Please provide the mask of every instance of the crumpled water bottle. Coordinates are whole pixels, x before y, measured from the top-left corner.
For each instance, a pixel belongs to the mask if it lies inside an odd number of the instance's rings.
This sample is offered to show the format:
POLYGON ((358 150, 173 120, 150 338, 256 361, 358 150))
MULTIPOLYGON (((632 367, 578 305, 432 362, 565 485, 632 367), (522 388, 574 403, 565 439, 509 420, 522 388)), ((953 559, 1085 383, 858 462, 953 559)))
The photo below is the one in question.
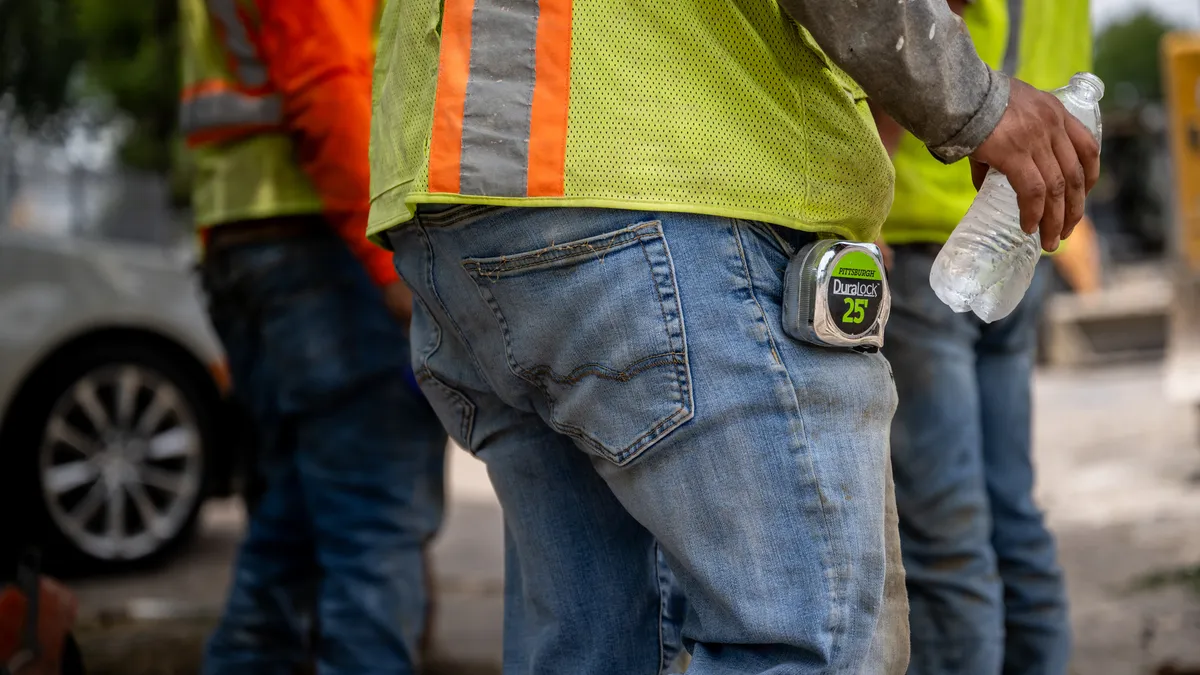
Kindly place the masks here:
MULTIPOLYGON (((994 169, 989 171, 979 192, 965 216, 953 232, 935 260, 930 275, 930 283, 938 298, 956 312, 972 311, 985 322, 993 322, 1006 316, 1014 310, 1030 286, 1041 251, 1040 240, 1036 232, 1031 235, 1021 231, 1019 209, 1016 195, 1005 176, 994 169)), ((1052 92, 1063 103, 1065 108, 1088 128, 1099 143, 1101 136, 1101 118, 1098 104, 1104 93, 1104 83, 1092 73, 1078 73, 1072 77, 1068 85, 1052 92)))

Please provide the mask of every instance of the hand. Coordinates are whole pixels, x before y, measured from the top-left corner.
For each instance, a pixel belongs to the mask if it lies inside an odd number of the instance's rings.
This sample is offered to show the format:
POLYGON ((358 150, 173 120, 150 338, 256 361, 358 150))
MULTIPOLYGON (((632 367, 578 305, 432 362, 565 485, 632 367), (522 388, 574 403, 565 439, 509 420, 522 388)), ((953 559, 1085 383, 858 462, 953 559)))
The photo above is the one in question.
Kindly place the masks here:
MULTIPOLYGON (((996 169, 1007 177, 1017 195, 1021 218, 1021 227, 1027 233, 1040 232, 1042 247, 1048 251, 1056 251, 1060 239, 1068 237, 1083 215, 1085 197, 1097 181, 1099 170, 1099 145, 1085 126, 1067 112, 1057 98, 1013 78, 1008 108, 998 125, 971 157, 976 162, 996 169)), ((976 167, 974 173, 978 177, 982 173, 976 167)))
POLYGON ((397 280, 383 287, 384 300, 389 310, 401 323, 407 332, 412 316, 413 301, 410 289, 402 280, 397 280))
POLYGON ((892 270, 894 258, 894 254, 892 248, 885 243, 883 239, 876 239, 875 244, 880 250, 886 270, 890 272, 892 270))

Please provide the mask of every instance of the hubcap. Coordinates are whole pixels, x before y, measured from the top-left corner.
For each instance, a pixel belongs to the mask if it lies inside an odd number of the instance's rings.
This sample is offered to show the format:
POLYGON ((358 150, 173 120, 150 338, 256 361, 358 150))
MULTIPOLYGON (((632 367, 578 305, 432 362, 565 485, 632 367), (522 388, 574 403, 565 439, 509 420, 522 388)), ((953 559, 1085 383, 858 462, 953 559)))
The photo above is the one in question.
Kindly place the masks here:
POLYGON ((83 376, 58 398, 47 421, 39 461, 42 495, 55 525, 81 550, 97 558, 109 560, 136 559, 155 553, 183 528, 199 496, 203 475, 201 439, 193 411, 177 387, 152 369, 139 365, 104 366, 83 376))

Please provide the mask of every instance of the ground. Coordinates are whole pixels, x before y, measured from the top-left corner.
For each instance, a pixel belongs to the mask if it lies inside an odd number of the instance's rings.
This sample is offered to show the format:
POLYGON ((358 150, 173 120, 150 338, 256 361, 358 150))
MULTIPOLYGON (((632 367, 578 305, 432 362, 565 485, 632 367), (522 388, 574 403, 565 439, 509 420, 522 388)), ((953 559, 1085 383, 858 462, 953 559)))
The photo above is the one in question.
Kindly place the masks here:
MULTIPOLYGON (((1058 537, 1069 584, 1076 641, 1074 675, 1135 675, 1178 672, 1163 667, 1172 662, 1182 668, 1200 664, 1200 598, 1195 585, 1170 582, 1200 563, 1200 449, 1193 409, 1165 402, 1160 365, 1149 364, 1082 371, 1040 372, 1036 384, 1036 453, 1040 473, 1039 498, 1058 537)), ((200 642, 221 602, 229 576, 228 568, 243 522, 237 503, 219 502, 208 505, 199 539, 181 558, 163 569, 127 577, 81 580, 76 586, 83 601, 85 657, 100 675, 193 674, 200 642)), ((466 675, 495 673, 500 649, 502 541, 500 513, 480 463, 456 450, 451 458, 451 509, 436 555, 441 604, 436 631, 438 671, 466 675)))

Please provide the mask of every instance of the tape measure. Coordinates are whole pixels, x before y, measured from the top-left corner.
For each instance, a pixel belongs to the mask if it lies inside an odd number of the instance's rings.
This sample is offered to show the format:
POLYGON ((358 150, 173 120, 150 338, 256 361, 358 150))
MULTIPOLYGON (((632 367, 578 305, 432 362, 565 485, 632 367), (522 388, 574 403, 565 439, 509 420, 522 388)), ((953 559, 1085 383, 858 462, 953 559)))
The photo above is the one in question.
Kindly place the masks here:
POLYGON ((792 258, 785 273, 783 305, 783 325, 785 332, 793 338, 821 346, 853 349, 872 352, 882 348, 885 327, 890 314, 891 304, 890 292, 880 250, 873 244, 833 240, 819 240, 799 250, 792 258))

